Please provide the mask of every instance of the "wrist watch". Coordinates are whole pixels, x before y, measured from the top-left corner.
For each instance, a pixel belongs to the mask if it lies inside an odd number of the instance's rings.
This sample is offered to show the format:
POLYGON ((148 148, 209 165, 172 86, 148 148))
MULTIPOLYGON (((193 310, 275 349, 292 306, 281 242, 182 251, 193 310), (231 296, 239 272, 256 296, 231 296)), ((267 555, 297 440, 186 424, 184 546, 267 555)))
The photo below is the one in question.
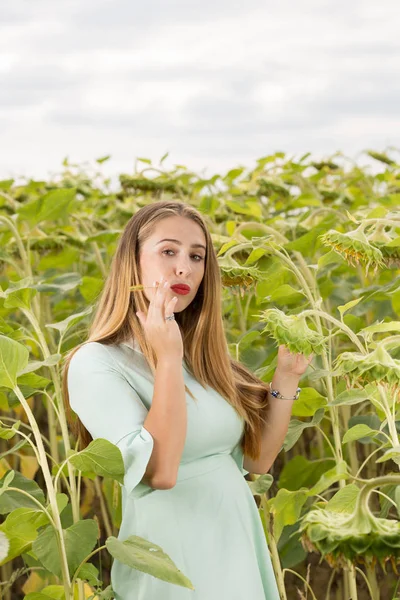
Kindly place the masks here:
POLYGON ((298 387, 294 396, 292 397, 286 397, 282 395, 279 391, 280 390, 272 389, 272 380, 269 384, 269 391, 274 398, 289 400, 297 400, 299 396, 301 391, 301 387, 298 387))

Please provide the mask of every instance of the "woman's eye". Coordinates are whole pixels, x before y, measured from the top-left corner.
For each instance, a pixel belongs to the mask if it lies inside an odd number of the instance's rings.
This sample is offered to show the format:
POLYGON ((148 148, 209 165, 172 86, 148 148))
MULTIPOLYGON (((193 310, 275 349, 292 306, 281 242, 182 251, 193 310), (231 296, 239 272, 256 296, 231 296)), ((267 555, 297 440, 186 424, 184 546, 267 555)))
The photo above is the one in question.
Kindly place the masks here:
MULTIPOLYGON (((205 259, 200 255, 194 254, 196 255, 191 255, 194 256, 198 257, 198 259, 196 259, 196 262, 199 262, 205 259)), ((166 249, 161 253, 164 254, 166 252, 174 252, 174 251, 170 249, 166 249)))

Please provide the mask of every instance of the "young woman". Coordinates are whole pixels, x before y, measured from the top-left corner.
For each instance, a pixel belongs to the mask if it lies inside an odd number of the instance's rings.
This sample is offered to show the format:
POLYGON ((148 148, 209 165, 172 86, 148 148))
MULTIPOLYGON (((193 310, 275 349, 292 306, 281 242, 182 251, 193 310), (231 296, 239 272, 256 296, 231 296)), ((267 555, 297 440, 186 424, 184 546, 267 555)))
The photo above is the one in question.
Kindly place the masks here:
POLYGON ((277 366, 271 383, 284 399, 273 397, 268 386, 243 365, 230 357, 224 330, 221 308, 221 278, 215 250, 204 217, 193 207, 181 202, 159 201, 143 207, 129 220, 120 238, 87 340, 66 357, 63 382, 70 423, 84 448, 94 438, 106 438, 120 448, 125 466, 125 476, 122 488, 122 521, 118 538, 123 540, 132 535, 138 535, 160 546, 193 584, 194 590, 171 584, 113 560, 111 582, 117 600, 280 600, 262 525, 254 498, 243 475, 249 473, 267 473, 280 449, 287 431, 292 405, 299 379, 312 358, 290 354, 284 345, 279 347, 277 366), (140 283, 144 288, 135 292, 129 288, 140 283))

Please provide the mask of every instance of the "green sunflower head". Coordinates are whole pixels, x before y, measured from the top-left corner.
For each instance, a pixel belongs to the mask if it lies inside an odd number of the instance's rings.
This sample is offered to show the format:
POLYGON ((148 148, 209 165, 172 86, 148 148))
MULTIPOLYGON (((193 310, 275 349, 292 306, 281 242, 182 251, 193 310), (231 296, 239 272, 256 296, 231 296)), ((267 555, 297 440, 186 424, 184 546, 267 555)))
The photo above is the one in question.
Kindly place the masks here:
POLYGON ((325 244, 329 246, 338 253, 352 266, 356 266, 361 263, 365 265, 367 273, 369 268, 373 266, 375 273, 378 268, 384 266, 382 254, 378 248, 371 244, 362 229, 358 229, 345 233, 341 233, 335 230, 330 230, 320 236, 321 241, 325 244))
POLYGON ((358 382, 363 384, 370 383, 386 383, 390 386, 396 387, 400 386, 400 360, 393 359, 383 345, 378 345, 374 351, 368 354, 364 354, 353 352, 345 352, 339 355, 335 360, 333 366, 335 370, 335 375, 339 376, 343 375, 346 379, 349 387, 358 382))
POLYGON ((262 312, 259 319, 267 324, 261 333, 268 333, 274 338, 278 345, 286 345, 290 352, 295 353, 301 353, 307 356, 313 353, 317 355, 323 353, 325 349, 325 342, 323 336, 308 327, 305 317, 301 315, 287 315, 280 310, 275 308, 271 308, 262 312))
POLYGON ((347 560, 356 563, 375 565, 377 559, 384 568, 386 562, 390 561, 394 566, 400 563, 400 522, 392 519, 377 518, 368 510, 362 511, 359 506, 352 514, 335 512, 322 509, 313 509, 303 517, 300 527, 302 534, 301 542, 306 550, 319 552, 332 567, 345 567, 347 560))

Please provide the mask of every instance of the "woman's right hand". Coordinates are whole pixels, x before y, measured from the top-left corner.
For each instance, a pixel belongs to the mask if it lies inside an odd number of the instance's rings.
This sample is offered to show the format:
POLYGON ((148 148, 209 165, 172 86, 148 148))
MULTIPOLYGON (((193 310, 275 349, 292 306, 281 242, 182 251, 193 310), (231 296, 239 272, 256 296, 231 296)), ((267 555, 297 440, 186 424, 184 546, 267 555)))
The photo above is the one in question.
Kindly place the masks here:
POLYGON ((144 330, 145 336, 152 347, 156 355, 158 360, 166 355, 168 357, 175 356, 182 360, 183 356, 183 343, 181 333, 178 325, 175 320, 165 320, 165 317, 172 314, 176 305, 177 297, 176 296, 169 301, 166 299, 170 284, 162 279, 159 283, 154 281, 153 285, 156 286, 153 291, 146 316, 141 310, 136 313, 144 330))

